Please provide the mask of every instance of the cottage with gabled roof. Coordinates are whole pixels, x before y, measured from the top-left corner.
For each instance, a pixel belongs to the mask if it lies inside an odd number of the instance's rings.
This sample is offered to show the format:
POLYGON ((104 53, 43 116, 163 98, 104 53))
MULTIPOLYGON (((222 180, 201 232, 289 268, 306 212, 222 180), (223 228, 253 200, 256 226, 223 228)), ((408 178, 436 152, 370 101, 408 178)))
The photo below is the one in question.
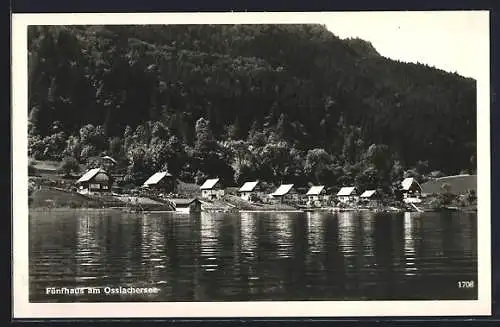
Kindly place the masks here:
POLYGON ((204 198, 213 200, 222 198, 224 195, 224 190, 221 186, 219 177, 214 179, 208 179, 201 185, 200 189, 202 194, 200 195, 204 198))
POLYGON ((177 188, 177 183, 173 176, 166 171, 162 172, 158 172, 149 177, 144 183, 142 187, 146 188, 167 193, 175 193, 177 188))
POLYGON ((365 190, 360 196, 360 198, 367 199, 373 199, 375 197, 376 191, 377 190, 365 190))
POLYGON ((379 198, 378 194, 376 190, 365 190, 360 196, 360 201, 361 201, 366 204, 374 204, 378 202, 379 198))
POLYGON ((328 201, 328 196, 326 195, 326 191, 325 186, 321 185, 319 186, 312 186, 308 191, 306 194, 307 198, 307 205, 310 206, 320 207, 328 201))
POLYGON ((240 197, 244 200, 249 201, 251 196, 252 192, 254 192, 258 184, 258 181, 253 181, 251 182, 245 182, 241 188, 237 191, 240 193, 240 197))
POLYGON ((283 202, 286 197, 290 194, 294 184, 282 184, 272 193, 270 195, 272 198, 281 200, 279 201, 282 202, 283 202))
POLYGON ((94 192, 111 192, 112 181, 111 176, 104 170, 100 168, 95 168, 89 170, 78 179, 76 183, 78 187, 78 192, 82 194, 91 194, 94 192))
POLYGON ((421 202, 420 197, 422 193, 422 189, 420 185, 416 179, 414 178, 406 178, 402 181, 401 186, 401 191, 403 195, 403 201, 407 203, 416 203, 421 202))
POLYGON ((351 202, 356 200, 357 198, 357 191, 355 187, 351 186, 352 187, 342 187, 337 194, 337 197, 340 202, 345 203, 351 202))

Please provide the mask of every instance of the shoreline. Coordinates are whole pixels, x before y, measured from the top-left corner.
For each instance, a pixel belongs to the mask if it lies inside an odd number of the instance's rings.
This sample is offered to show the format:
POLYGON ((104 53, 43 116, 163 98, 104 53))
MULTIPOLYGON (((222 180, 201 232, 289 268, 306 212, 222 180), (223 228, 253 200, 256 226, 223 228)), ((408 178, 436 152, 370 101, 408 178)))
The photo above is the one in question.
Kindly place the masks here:
MULTIPOLYGON (((30 211, 70 210, 91 211, 116 210, 132 213, 156 213, 177 212, 168 199, 161 199, 151 198, 146 195, 114 194, 98 195, 83 195, 79 193, 55 188, 41 188, 33 192, 29 197, 28 207, 30 211)), ((436 208, 430 207, 426 204, 422 204, 419 208, 412 208, 403 204, 399 205, 395 204, 375 207, 358 206, 354 205, 346 207, 329 206, 321 207, 311 207, 289 204, 257 204, 249 202, 242 203, 233 196, 212 202, 202 201, 201 212, 231 213, 286 213, 319 212, 335 213, 340 212, 372 212, 377 213, 420 212, 437 212, 450 211, 472 213, 477 213, 477 205, 470 205, 461 207, 455 206, 436 208)), ((188 215, 189 212, 182 212, 188 215)))
MULTIPOLYGON (((391 213, 417 212, 400 209, 402 210, 380 209, 354 208, 337 208, 333 207, 331 208, 286 210, 275 209, 261 210, 252 210, 244 209, 240 210, 236 209, 228 210, 202 210, 201 213, 332 213, 355 212, 391 213)), ((200 212, 195 213, 183 212, 172 210, 139 210, 135 211, 125 207, 102 207, 98 208, 94 207, 82 207, 60 206, 56 207, 38 206, 28 206, 28 211, 33 212, 62 211, 91 211, 95 212, 106 211, 120 211, 125 213, 150 214, 154 214, 169 213, 189 215, 192 214, 200 214, 200 212)), ((428 210, 419 213, 455 212, 470 213, 477 213, 477 210, 449 208, 442 208, 444 209, 428 210)))

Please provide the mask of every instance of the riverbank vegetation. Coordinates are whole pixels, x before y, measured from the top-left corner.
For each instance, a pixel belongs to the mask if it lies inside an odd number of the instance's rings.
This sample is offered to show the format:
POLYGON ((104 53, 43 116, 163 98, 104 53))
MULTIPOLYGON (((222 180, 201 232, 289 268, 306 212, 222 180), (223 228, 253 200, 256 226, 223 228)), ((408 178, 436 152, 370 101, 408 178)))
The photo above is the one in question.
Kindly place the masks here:
POLYGON ((140 185, 154 172, 166 169, 187 185, 200 184, 208 177, 220 177, 224 185, 239 185, 248 180, 262 180, 274 186, 284 182, 301 186, 320 184, 335 188, 344 185, 356 185, 360 190, 375 189, 387 195, 405 177, 415 177, 420 183, 434 176, 457 174, 461 172, 476 173, 476 81, 423 65, 398 62, 380 56, 370 44, 362 40, 341 40, 320 25, 185 25, 173 26, 29 26, 29 155, 37 162, 60 162, 59 168, 66 176, 77 175, 83 167, 92 168, 94 156, 110 155, 118 161, 117 170, 123 185, 140 185))

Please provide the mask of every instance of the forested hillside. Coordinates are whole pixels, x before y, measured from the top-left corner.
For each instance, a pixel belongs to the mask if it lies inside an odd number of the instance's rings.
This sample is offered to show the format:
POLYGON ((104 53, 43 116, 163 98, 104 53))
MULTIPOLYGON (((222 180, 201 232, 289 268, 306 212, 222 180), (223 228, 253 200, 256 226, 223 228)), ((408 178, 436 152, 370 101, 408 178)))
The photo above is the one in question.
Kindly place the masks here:
POLYGON ((422 65, 401 63, 380 56, 371 44, 359 39, 341 40, 320 25, 167 25, 163 26, 31 26, 29 33, 29 156, 39 160, 60 160, 70 156, 83 163, 90 157, 106 153, 120 161, 130 182, 140 183, 154 171, 166 168, 187 182, 199 181, 209 176, 220 176, 227 185, 255 178, 273 183, 288 182, 299 184, 316 183, 338 186, 354 183, 364 188, 388 188, 405 174, 420 177, 436 170, 449 174, 476 170, 476 81, 422 65))

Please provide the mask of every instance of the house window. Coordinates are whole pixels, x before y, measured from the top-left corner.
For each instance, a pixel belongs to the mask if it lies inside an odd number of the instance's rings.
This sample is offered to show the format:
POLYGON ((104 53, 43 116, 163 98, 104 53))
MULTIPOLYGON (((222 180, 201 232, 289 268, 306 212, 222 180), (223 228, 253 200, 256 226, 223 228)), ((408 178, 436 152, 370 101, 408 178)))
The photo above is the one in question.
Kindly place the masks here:
POLYGON ((100 184, 90 184, 90 188, 93 189, 100 189, 100 184))

